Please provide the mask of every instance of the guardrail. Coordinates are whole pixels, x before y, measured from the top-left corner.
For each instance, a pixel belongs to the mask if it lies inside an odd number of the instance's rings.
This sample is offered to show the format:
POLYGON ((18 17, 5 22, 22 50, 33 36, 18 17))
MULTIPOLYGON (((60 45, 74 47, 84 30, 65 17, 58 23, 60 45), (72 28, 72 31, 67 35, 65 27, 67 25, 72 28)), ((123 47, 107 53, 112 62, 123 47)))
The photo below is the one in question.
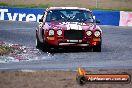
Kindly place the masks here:
MULTIPOLYGON (((44 8, 20 8, 4 7, 0 7, 0 20, 4 20, 19 21, 34 21, 38 22, 45 10, 44 8)), ((100 10, 93 10, 93 13, 96 18, 97 19, 101 21, 100 25, 108 25, 123 26, 132 26, 132 12, 115 11, 110 11, 100 10)))

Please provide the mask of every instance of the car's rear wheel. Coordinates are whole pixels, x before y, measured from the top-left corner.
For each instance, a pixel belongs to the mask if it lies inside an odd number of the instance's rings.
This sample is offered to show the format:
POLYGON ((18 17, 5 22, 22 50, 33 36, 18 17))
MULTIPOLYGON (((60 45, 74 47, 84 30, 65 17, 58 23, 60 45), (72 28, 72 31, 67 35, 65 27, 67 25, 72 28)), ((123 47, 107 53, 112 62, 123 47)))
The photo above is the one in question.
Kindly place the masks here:
POLYGON ((101 52, 101 44, 98 45, 93 47, 93 52, 101 52))

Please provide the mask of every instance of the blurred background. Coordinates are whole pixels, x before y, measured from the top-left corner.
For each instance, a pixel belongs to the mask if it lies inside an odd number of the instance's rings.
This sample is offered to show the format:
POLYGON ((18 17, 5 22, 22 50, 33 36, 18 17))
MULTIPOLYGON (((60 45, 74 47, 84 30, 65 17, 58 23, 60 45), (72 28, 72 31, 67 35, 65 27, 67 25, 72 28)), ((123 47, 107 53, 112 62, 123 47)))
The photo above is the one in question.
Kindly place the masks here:
POLYGON ((132 5, 132 0, 0 0, 0 5, 5 5, 3 4, 8 5, 6 4, 11 5, 17 6, 18 4, 19 6, 24 5, 29 5, 29 7, 38 7, 36 6, 40 7, 44 7, 46 8, 52 6, 72 6, 83 7, 93 9, 101 9, 116 10, 132 10, 132 6, 131 3, 132 5))

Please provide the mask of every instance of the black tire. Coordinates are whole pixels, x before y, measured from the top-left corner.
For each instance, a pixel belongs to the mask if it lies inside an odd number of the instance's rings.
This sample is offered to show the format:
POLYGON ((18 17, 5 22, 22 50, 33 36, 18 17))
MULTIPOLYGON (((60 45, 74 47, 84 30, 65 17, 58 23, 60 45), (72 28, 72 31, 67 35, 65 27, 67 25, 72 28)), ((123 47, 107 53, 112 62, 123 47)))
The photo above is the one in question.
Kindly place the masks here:
POLYGON ((47 44, 46 43, 42 43, 41 48, 40 49, 44 52, 48 52, 50 50, 50 46, 47 44))
POLYGON ((87 81, 85 77, 83 76, 78 76, 76 79, 77 83, 80 85, 84 85, 87 81))
POLYGON ((39 40, 37 34, 36 36, 36 48, 42 50, 43 52, 48 51, 50 47, 45 43, 41 43, 39 40))
POLYGON ((98 45, 93 47, 93 52, 101 52, 101 44, 98 45))
POLYGON ((88 47, 84 49, 86 50, 84 51, 88 52, 92 52, 94 50, 90 47, 88 47))

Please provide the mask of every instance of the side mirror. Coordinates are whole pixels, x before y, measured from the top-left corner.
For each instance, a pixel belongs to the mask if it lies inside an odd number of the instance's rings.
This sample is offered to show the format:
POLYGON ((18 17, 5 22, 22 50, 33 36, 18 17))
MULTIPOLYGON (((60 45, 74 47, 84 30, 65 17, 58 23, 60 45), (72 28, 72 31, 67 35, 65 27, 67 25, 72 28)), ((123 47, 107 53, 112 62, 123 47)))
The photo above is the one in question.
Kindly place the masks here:
POLYGON ((43 19, 39 19, 39 22, 43 22, 43 19))
POLYGON ((100 23, 100 20, 96 20, 96 23, 100 23))

